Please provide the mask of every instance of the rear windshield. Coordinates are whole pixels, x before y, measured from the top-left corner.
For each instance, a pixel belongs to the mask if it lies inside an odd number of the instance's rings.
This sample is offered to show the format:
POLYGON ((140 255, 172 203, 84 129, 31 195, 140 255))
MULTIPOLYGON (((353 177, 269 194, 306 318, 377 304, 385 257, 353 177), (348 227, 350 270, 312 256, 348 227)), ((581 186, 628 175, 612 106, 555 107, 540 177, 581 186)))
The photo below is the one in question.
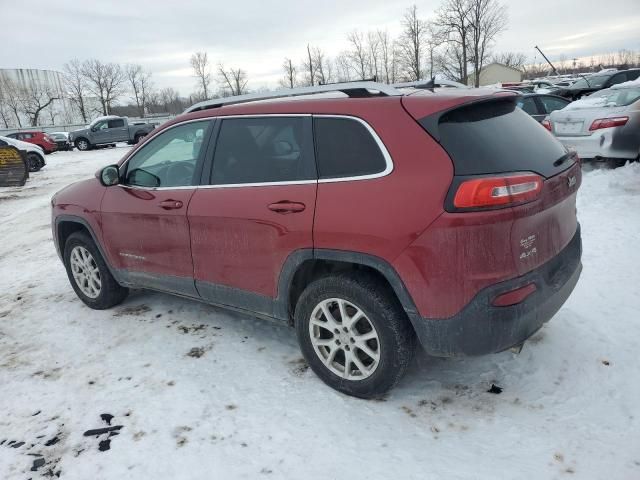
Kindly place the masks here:
POLYGON ((640 85, 636 88, 614 88, 602 90, 572 103, 568 107, 569 109, 603 107, 617 107, 626 106, 639 100, 640 100, 640 85))
POLYGON ((610 73, 605 75, 595 75, 587 76, 578 80, 573 84, 571 86, 572 89, 583 88, 601 88, 604 84, 612 75, 610 73))
MULTIPOLYGON (((436 132, 430 131, 448 153, 453 162, 456 175, 473 175, 525 171, 532 171, 546 177, 552 176, 568 167, 571 162, 561 162, 567 155, 567 149, 535 120, 523 111, 517 108, 515 101, 511 98, 479 103, 462 107, 446 113, 440 117, 436 132)), ((433 128, 433 118, 427 117, 419 121, 427 131, 433 128)))

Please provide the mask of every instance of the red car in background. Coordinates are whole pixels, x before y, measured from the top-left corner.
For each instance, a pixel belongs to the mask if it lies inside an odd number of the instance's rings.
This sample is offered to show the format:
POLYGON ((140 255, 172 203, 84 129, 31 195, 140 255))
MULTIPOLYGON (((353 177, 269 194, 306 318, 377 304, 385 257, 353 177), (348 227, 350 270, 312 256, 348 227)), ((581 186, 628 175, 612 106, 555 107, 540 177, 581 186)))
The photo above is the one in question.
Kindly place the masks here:
POLYGON ((7 137, 12 138, 34 144, 39 146, 43 149, 46 154, 49 154, 57 151, 57 143, 49 135, 44 132, 40 131, 27 131, 25 132, 18 132, 7 135, 7 137))

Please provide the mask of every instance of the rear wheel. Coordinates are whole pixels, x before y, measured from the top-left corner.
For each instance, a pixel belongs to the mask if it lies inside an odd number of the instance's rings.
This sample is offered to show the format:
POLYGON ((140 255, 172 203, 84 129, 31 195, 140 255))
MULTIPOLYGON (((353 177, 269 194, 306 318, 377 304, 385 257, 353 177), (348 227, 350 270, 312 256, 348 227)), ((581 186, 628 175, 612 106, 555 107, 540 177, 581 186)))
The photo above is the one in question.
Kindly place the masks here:
POLYGON ((298 339, 304 356, 312 369, 327 385, 346 394, 362 398, 372 398, 380 396, 392 388, 404 374, 412 358, 416 343, 415 334, 402 308, 391 291, 375 278, 367 276, 338 275, 320 279, 310 284, 301 295, 295 310, 295 321, 298 339))
POLYGON ((28 167, 30 172, 36 172, 40 170, 44 165, 44 161, 38 154, 34 153, 28 153, 27 157, 28 167))
POLYGON ((64 261, 70 283, 79 298, 88 306, 93 309, 107 309, 120 303, 127 297, 128 289, 119 285, 113 277, 95 244, 89 235, 83 232, 74 232, 66 242, 64 252, 64 261))
POLYGON ((143 134, 136 134, 134 138, 134 144, 136 144, 140 142, 141 140, 145 135, 143 134))

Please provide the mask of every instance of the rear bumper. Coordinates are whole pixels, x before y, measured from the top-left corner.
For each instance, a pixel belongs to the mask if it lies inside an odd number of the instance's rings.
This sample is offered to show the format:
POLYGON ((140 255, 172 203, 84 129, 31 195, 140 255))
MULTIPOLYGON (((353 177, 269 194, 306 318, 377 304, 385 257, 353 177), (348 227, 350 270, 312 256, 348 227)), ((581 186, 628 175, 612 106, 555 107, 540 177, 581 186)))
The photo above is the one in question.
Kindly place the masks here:
POLYGON ((587 136, 557 136, 557 139, 568 148, 575 150, 581 159, 608 158, 624 159, 633 160, 637 158, 640 151, 640 136, 636 138, 632 137, 629 138, 618 135, 615 128, 597 131, 587 136))
POLYGON ((560 309, 570 295, 578 281, 582 269, 581 258, 582 248, 581 243, 580 226, 572 240, 556 257, 540 267, 520 277, 493 285, 484 289, 458 314, 446 319, 430 319, 417 316, 411 319, 422 346, 431 356, 471 356, 499 352, 522 343, 532 335, 560 309), (519 304, 503 307, 492 306, 492 301, 499 295, 530 283, 535 283, 537 290, 519 304))

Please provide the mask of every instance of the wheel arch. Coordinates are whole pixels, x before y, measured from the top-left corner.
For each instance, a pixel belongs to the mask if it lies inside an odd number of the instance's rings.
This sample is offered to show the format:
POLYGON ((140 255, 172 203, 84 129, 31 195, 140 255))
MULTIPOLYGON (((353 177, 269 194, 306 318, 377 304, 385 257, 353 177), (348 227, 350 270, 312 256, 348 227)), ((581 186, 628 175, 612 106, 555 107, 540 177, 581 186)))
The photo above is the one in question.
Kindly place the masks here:
POLYGON ((84 218, 72 215, 61 215, 55 218, 55 226, 54 231, 56 248, 60 257, 64 261, 63 255, 66 242, 70 235, 76 232, 83 231, 89 234, 89 235, 99 251, 106 265, 110 272, 117 281, 121 283, 118 275, 118 271, 112 267, 106 254, 92 227, 84 218))
POLYGON ((278 285, 278 295, 275 307, 275 316, 292 322, 294 309, 298 299, 304 289, 310 282, 327 274, 349 271, 365 273, 377 278, 393 293, 411 320, 417 313, 417 308, 405 285, 391 264, 379 257, 357 252, 326 249, 304 249, 292 253, 286 260, 280 275, 278 285))

